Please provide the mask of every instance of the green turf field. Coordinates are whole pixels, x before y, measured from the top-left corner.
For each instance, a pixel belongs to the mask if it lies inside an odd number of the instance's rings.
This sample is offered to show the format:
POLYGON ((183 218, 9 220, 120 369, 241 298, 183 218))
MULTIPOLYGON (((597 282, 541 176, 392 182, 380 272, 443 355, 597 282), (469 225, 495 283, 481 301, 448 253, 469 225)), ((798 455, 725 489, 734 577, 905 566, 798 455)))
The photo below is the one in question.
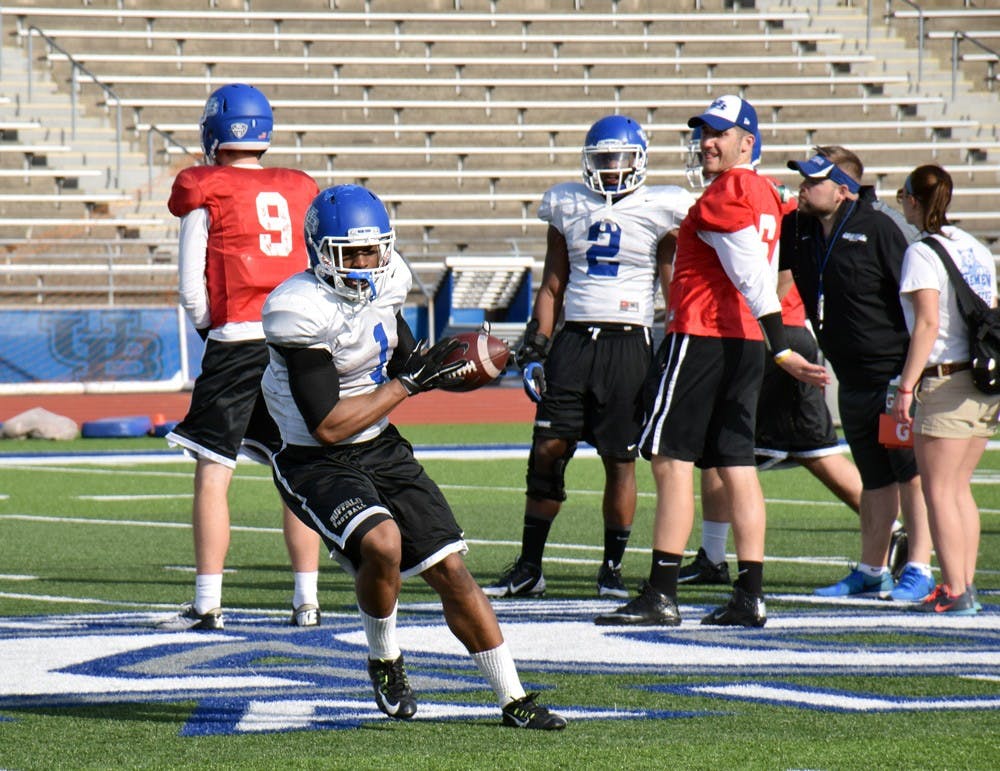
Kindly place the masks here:
MULTIPOLYGON (((292 584, 281 537, 276 494, 264 468, 241 463, 231 492, 234 526, 224 590, 225 633, 159 633, 151 625, 193 594, 190 498, 191 464, 97 459, 85 464, 53 456, 40 465, 23 459, 0 464, 0 768, 437 768, 990 769, 1000 766, 1000 601, 1000 453, 988 452, 974 486, 982 511, 982 545, 977 586, 986 610, 976 617, 925 619, 879 601, 813 603, 811 589, 841 578, 858 552, 857 518, 801 470, 763 473, 769 521, 765 578, 770 623, 762 630, 702 628, 696 620, 728 594, 723 587, 683 587, 679 598, 685 623, 677 630, 619 630, 593 626, 592 615, 611 605, 594 597, 594 579, 600 554, 600 463, 592 457, 574 459, 566 481, 570 497, 552 532, 544 569, 549 589, 543 600, 494 602, 525 683, 572 720, 566 731, 551 736, 502 728, 493 698, 443 626, 432 593, 417 579, 403 585, 399 637, 425 720, 394 723, 375 710, 364 670, 364 649, 349 579, 331 562, 322 566, 323 627, 314 631, 286 626, 292 584)), ((517 552, 523 502, 524 457, 450 460, 425 455, 424 464, 450 499, 470 543, 469 566, 481 581, 492 580, 517 552)), ((404 427, 416 446, 527 443, 529 426, 404 427)), ((639 462, 640 505, 625 574, 631 586, 646 576, 654 495, 648 466, 639 462)), ((0 445, 0 454, 163 450, 161 440, 92 440, 71 443, 15 442, 0 445)))

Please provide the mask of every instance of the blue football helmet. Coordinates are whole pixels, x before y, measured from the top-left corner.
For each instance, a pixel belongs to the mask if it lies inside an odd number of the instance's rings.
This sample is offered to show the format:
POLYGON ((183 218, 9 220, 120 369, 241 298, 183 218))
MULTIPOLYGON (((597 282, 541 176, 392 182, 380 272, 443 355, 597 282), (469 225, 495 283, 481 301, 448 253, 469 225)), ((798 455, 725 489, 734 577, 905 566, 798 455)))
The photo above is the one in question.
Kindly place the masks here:
POLYGON ((336 293, 358 305, 377 299, 389 269, 395 238, 385 206, 378 196, 362 186, 346 184, 326 188, 316 196, 305 216, 305 238, 311 266, 315 274, 333 288, 336 293), (344 248, 376 245, 380 254, 377 266, 368 270, 344 266, 344 248))
POLYGON ((237 83, 223 86, 214 91, 207 101, 200 122, 202 149, 209 163, 214 164, 217 149, 236 149, 265 151, 269 148, 273 125, 273 115, 269 102, 262 92, 250 85, 237 83))
MULTIPOLYGON (((701 125, 692 128, 688 144, 685 171, 686 178, 691 187, 697 189, 705 187, 708 181, 704 178, 702 153, 700 145, 702 130, 701 125)), ((755 168, 760 164, 762 149, 762 143, 759 131, 754 131, 754 138, 753 152, 750 164, 755 168)))
POLYGON ((610 197, 625 194, 639 187, 645 181, 648 149, 646 134, 640 125, 632 119, 622 115, 609 115, 595 122, 587 133, 582 154, 582 166, 584 183, 593 191, 610 197))

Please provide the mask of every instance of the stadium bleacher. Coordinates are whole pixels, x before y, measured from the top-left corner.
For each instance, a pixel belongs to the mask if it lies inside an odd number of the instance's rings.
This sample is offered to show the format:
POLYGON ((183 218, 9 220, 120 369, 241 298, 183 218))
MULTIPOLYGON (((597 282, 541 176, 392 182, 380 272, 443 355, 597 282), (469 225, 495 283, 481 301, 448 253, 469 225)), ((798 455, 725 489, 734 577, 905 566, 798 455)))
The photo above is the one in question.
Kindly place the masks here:
MULTIPOLYGON (((960 189, 954 210, 966 227, 995 244, 1000 222, 987 194, 999 181, 996 93, 969 70, 985 52, 966 50, 961 63, 962 100, 950 90, 952 29, 974 30, 985 39, 1000 32, 1000 13, 957 14, 952 3, 925 1, 925 39, 915 40, 910 5, 891 1, 865 40, 863 10, 816 3, 758 0, 757 7, 685 0, 559 0, 543 4, 523 0, 446 2, 418 11, 404 0, 321 0, 236 2, 179 0, 167 8, 151 0, 50 0, 6 3, 0 9, 4 52, 0 96, 16 106, 0 125, 0 241, 10 266, 34 262, 58 269, 59 238, 75 238, 81 265, 94 266, 92 238, 145 243, 138 250, 116 245, 140 264, 155 252, 159 266, 175 260, 176 223, 164 209, 171 179, 198 149, 197 121, 207 93, 227 81, 257 83, 273 102, 277 124, 269 162, 301 167, 323 184, 367 183, 387 201, 395 220, 400 248, 433 285, 446 258, 461 255, 543 257, 545 228, 534 217, 535 202, 550 184, 577 177, 579 148, 588 125, 603 113, 628 113, 645 124, 651 137, 650 183, 684 184, 682 164, 688 133, 685 118, 712 96, 734 91, 752 100, 760 112, 765 148, 763 170, 794 184, 784 160, 804 155, 812 144, 842 144, 858 151, 868 165, 868 179, 891 198, 906 172, 917 162, 936 160, 952 170, 960 189), (126 171, 113 185, 110 154, 119 139, 127 145, 126 171), (919 45, 926 45, 921 82, 914 77, 919 45)), ((156 298, 174 278, 158 268, 151 280, 156 298)), ((8 285, 23 274, 19 266, 0 276, 8 285)), ((84 272, 47 283, 70 287, 84 272)), ((0 294, 0 303, 19 302, 14 290, 0 294)))

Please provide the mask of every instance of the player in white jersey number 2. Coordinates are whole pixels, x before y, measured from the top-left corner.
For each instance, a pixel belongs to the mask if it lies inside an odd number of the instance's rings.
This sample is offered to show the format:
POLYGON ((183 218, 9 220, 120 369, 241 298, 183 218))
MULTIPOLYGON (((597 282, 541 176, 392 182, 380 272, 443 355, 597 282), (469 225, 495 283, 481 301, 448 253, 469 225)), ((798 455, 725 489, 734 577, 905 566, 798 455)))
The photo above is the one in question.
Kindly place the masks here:
POLYGON ((564 728, 566 720, 534 702, 537 694, 526 694, 492 608, 463 562, 466 544, 445 497, 414 458, 410 446, 389 422, 388 414, 407 398, 443 385, 466 361, 443 362, 460 344, 447 338, 429 349, 417 344, 401 313, 412 279, 406 263, 394 251, 394 235, 382 200, 361 186, 343 185, 322 190, 306 213, 305 234, 312 269, 289 278, 270 294, 263 310, 263 326, 272 355, 262 383, 268 409, 280 429, 283 447, 273 458, 275 480, 287 504, 304 523, 319 533, 333 556, 355 579, 356 596, 369 648, 368 667, 378 708, 391 717, 405 720, 415 715, 417 704, 405 670, 396 632, 397 603, 402 579, 418 574, 439 594, 448 626, 465 646, 498 698, 505 726, 547 730, 564 728))
POLYGON ((648 145, 643 128, 631 118, 615 114, 596 121, 587 133, 582 154, 583 182, 558 183, 544 194, 537 214, 549 224, 543 279, 523 341, 515 353, 529 397, 538 403, 528 467, 521 553, 496 582, 484 588, 488 596, 539 596, 546 590, 541 561, 551 525, 566 498, 564 472, 581 439, 596 447, 604 466, 604 552, 597 578, 598 595, 623 599, 629 595, 621 576, 621 566, 636 509, 635 457, 642 416, 642 386, 651 361, 651 330, 657 279, 664 288, 669 284, 677 228, 695 199, 681 186, 645 186, 648 145), (561 313, 565 321, 556 333, 561 313))

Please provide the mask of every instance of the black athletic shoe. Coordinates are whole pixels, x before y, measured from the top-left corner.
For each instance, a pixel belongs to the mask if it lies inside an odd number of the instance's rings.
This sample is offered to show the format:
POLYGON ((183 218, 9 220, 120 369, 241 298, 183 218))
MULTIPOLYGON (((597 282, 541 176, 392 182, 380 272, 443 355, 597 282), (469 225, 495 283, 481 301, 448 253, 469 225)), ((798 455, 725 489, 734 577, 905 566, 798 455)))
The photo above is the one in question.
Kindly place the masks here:
POLYGON ((602 625, 678 626, 681 621, 675 598, 663 594, 654 588, 647 582, 640 584, 640 594, 630 602, 610 613, 599 615, 595 618, 595 624, 602 625))
POLYGON ((759 627, 763 627, 766 622, 766 607, 763 595, 753 595, 734 585, 732 594, 728 603, 715 609, 701 620, 701 624, 708 625, 759 627))
POLYGON ((216 631, 224 629, 224 622, 221 609, 217 608, 210 610, 203 614, 199 614, 195 609, 193 602, 183 604, 177 614, 157 624, 158 629, 166 631, 180 631, 201 630, 216 631))
POLYGON ((898 582, 908 562, 908 536, 904 529, 900 528, 893 531, 891 536, 887 563, 894 581, 898 582))
POLYGON ((614 566, 610 560, 600 567, 597 577, 597 588, 599 597, 611 597, 621 599, 628 599, 629 595, 628 591, 622 579, 621 570, 621 566, 614 566))
POLYGON ((711 562, 703 548, 699 548, 696 556, 693 561, 681 567, 678 576, 678 584, 730 584, 728 564, 724 561, 717 564, 711 562))
POLYGON ((482 587, 484 593, 489 597, 538 597, 544 594, 546 586, 545 580, 540 567, 523 561, 519 556, 515 562, 507 567, 496 582, 482 587))
POLYGON ((413 717, 417 710, 417 703, 407 678, 402 655, 391 661, 380 660, 368 660, 368 670, 374 689, 376 704, 386 715, 398 719, 408 719, 413 717))
POLYGON ((536 704, 534 700, 538 697, 539 693, 530 693, 525 696, 509 703, 502 708, 502 722, 504 726, 519 728, 539 730, 563 730, 568 723, 562 716, 536 704))

